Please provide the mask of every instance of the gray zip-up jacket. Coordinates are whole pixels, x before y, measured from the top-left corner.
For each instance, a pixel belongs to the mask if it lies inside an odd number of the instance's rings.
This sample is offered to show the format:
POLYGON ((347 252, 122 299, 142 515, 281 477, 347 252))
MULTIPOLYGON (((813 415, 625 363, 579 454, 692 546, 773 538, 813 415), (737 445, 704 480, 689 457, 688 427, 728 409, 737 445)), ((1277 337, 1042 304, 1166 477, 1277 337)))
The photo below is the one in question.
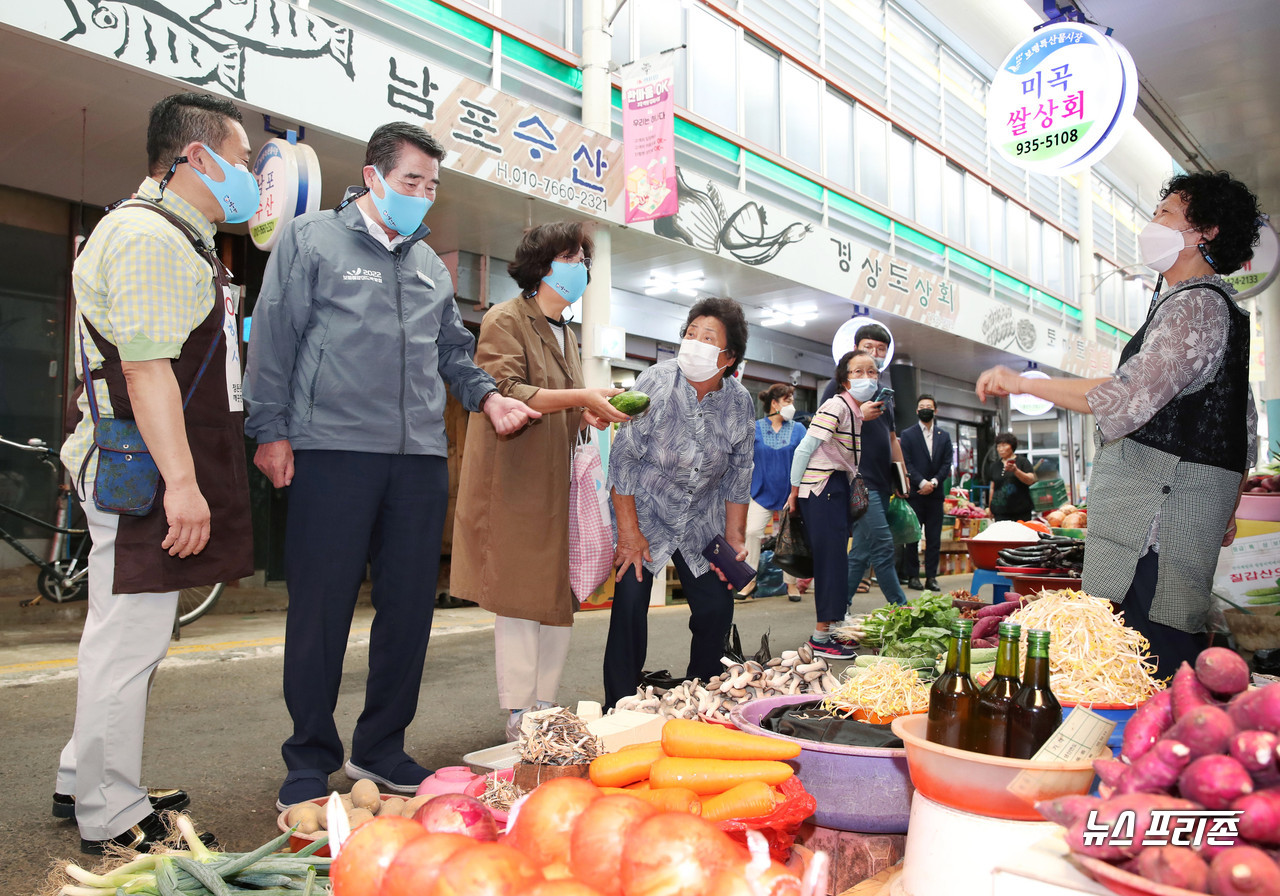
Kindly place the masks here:
POLYGON ((425 242, 426 225, 391 251, 370 234, 360 211, 353 201, 340 211, 326 210, 304 215, 287 224, 270 258, 252 318, 244 390, 247 435, 262 443, 288 439, 295 450, 311 449, 448 456, 443 422, 446 382, 468 411, 477 411, 484 396, 496 389, 493 378, 473 363, 474 339, 464 326, 455 301, 452 280, 443 262, 425 242))

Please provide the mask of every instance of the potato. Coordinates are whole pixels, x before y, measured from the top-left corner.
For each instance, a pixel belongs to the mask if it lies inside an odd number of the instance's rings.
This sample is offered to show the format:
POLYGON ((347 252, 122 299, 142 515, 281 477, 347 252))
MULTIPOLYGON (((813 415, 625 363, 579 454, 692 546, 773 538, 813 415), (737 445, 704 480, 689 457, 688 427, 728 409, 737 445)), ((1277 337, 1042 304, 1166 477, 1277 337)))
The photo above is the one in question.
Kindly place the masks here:
POLYGON ((401 814, 405 817, 412 817, 419 807, 432 798, 433 794, 423 794, 425 795, 416 796, 406 801, 401 810, 401 814))
POLYGON ((374 816, 368 809, 362 808, 355 808, 349 815, 350 828, 354 830, 369 821, 373 820, 374 816))
POLYGON ((369 811, 372 816, 378 811, 380 800, 380 792, 376 784, 372 780, 362 779, 355 783, 350 792, 350 798, 355 808, 363 808, 369 811))
POLYGON ((313 819, 322 812, 322 808, 309 801, 296 804, 289 808, 287 818, 287 822, 291 825, 299 825, 305 820, 309 818, 313 819))
POLYGON ((378 816, 398 816, 403 815, 403 810, 407 801, 398 797, 392 797, 385 800, 381 800, 378 816))
POLYGON ((351 794, 340 794, 340 799, 343 806, 348 815, 355 807, 351 794))

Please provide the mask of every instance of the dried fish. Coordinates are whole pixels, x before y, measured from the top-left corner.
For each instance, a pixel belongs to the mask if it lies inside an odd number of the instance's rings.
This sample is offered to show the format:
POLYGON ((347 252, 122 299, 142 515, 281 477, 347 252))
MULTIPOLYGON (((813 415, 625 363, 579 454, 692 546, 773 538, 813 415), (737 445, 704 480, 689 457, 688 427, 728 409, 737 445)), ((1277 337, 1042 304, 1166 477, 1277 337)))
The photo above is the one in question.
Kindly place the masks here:
POLYGON ((565 708, 538 718, 536 727, 526 735, 522 735, 520 743, 520 757, 522 762, 547 765, 574 765, 592 761, 603 752, 603 745, 587 728, 586 724, 574 713, 565 708))

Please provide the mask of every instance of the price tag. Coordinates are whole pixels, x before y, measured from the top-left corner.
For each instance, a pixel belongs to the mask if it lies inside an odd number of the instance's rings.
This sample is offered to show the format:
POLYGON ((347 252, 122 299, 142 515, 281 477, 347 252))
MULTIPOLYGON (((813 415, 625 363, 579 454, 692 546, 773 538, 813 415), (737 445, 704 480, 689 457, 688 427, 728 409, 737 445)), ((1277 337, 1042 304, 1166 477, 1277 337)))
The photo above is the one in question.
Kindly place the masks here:
MULTIPOLYGON (((1111 755, 1106 745, 1116 723, 1095 713, 1084 706, 1076 706, 1049 739, 1032 758, 1033 763, 1075 763, 1111 755)), ((1018 773, 1006 789, 1031 804, 1051 794, 1061 793, 1067 786, 1066 781, 1076 773, 1051 770, 1027 770, 1018 773)))

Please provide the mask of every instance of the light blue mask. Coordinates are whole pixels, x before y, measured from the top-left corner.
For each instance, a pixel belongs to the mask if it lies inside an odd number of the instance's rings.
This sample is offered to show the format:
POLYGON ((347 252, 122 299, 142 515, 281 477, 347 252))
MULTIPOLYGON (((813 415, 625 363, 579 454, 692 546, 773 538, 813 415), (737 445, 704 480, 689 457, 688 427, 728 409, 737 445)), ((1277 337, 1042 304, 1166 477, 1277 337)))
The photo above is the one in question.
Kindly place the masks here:
POLYGON ((542 279, 545 283, 558 293, 564 300, 572 304, 582 297, 589 280, 589 272, 584 263, 568 263, 553 261, 551 265, 551 271, 542 279))
POLYGON ((201 144, 219 166, 223 174, 223 180, 219 183, 193 167, 192 169, 208 188, 223 210, 226 223, 233 224, 247 222, 257 211, 260 200, 258 182, 254 175, 243 165, 230 165, 207 145, 201 144))
POLYGON ((384 223, 392 229, 405 236, 412 235, 421 225, 424 218, 433 201, 427 198, 405 195, 392 189, 375 166, 375 170, 385 195, 380 199, 371 189, 369 194, 384 223))
POLYGON ((848 391, 853 398, 860 403, 870 400, 878 388, 878 384, 876 380, 859 378, 851 380, 848 391))

